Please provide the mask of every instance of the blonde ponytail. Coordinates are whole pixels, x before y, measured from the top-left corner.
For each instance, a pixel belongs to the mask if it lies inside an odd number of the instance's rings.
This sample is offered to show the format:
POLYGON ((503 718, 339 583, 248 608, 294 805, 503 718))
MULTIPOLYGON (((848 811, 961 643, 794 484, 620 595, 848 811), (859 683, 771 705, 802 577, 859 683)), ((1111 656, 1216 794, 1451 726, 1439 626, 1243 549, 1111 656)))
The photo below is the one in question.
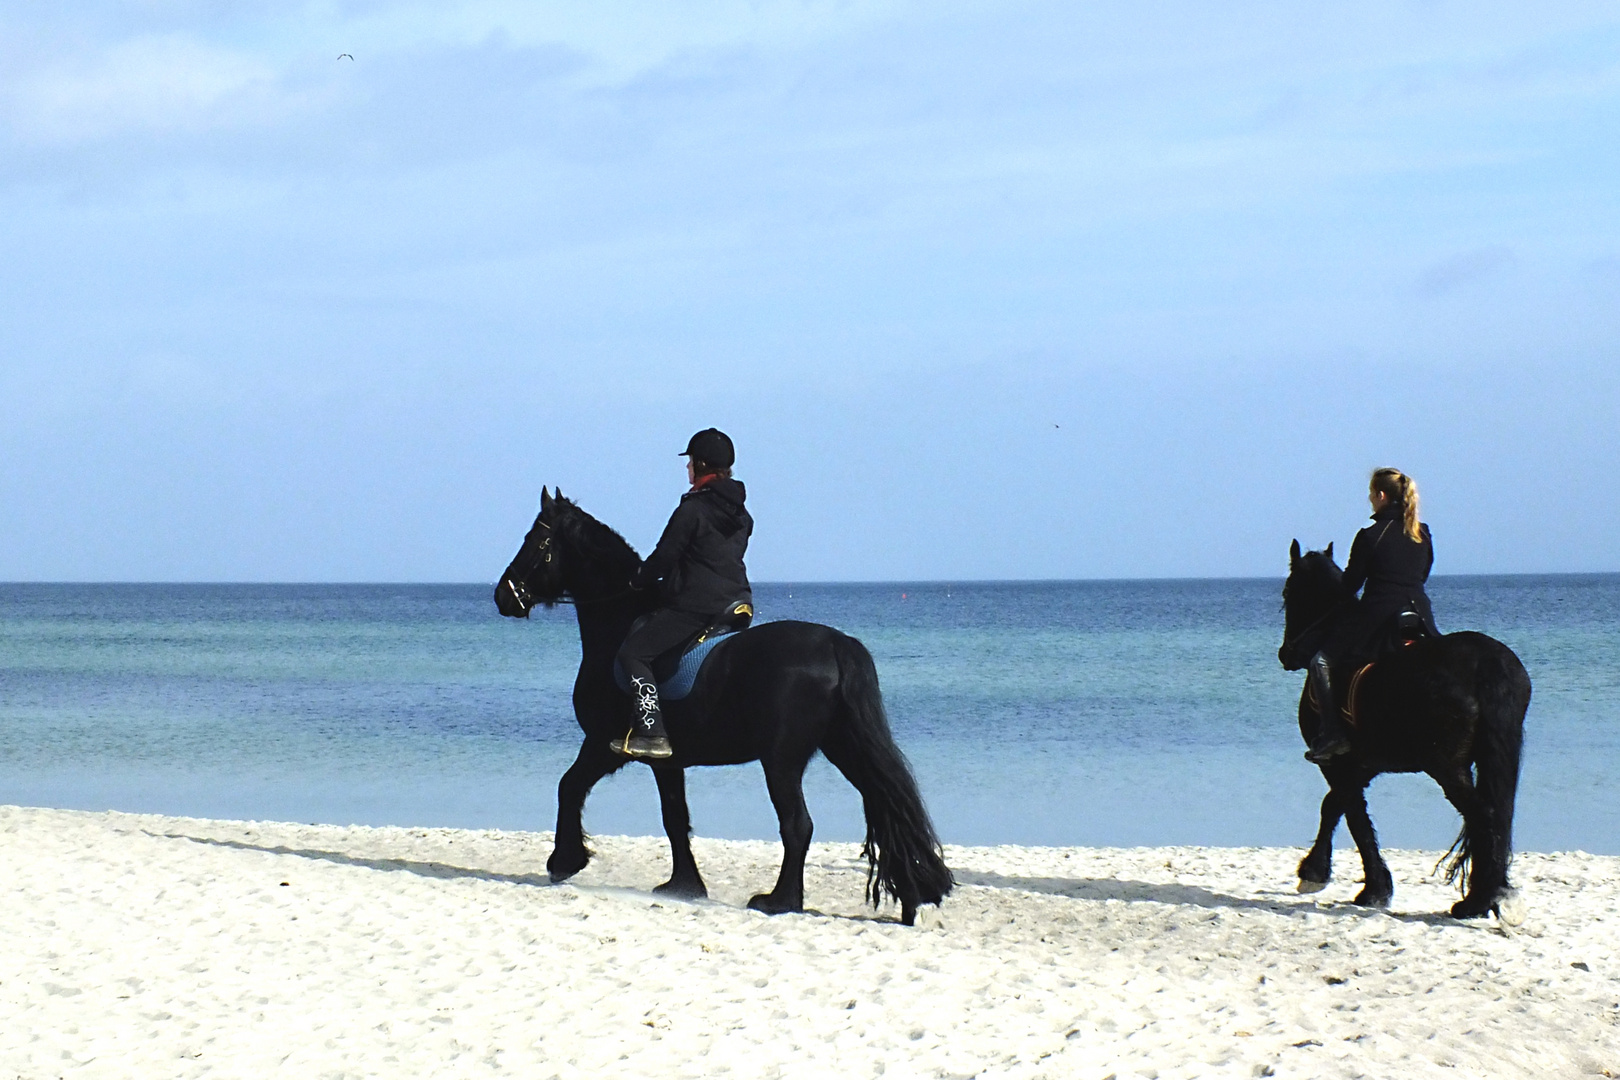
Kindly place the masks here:
POLYGON ((1373 472, 1370 482, 1371 489, 1381 492, 1403 510, 1403 533, 1414 542, 1421 542, 1423 537, 1419 512, 1419 493, 1416 481, 1395 468, 1381 468, 1373 472))

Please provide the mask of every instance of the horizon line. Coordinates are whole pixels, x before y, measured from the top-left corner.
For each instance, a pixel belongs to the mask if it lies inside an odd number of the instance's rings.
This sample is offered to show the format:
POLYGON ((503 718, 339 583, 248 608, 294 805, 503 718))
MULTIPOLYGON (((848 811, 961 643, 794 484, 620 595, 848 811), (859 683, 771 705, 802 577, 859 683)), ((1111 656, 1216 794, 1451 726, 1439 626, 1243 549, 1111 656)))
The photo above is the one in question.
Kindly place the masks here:
MULTIPOLYGON (((1287 575, 1248 575, 1229 575, 1060 578, 922 578, 782 579, 752 581, 751 586, 908 586, 912 587, 957 586, 1159 583, 1188 582, 1284 581, 1287 575)), ((346 580, 222 579, 153 579, 28 579, 0 580, 0 588, 15 586, 246 586, 487 587, 494 588, 498 581, 351 579, 346 580)), ((1579 570, 1565 571, 1458 572, 1432 575, 1429 580, 1480 578, 1524 578, 1620 576, 1620 570, 1579 570)))

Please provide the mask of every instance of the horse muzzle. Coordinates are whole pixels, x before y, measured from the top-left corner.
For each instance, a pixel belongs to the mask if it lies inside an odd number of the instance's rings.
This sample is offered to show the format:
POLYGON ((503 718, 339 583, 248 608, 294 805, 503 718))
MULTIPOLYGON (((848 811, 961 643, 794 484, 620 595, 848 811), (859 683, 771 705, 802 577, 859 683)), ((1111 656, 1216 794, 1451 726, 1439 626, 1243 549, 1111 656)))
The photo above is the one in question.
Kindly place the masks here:
POLYGON ((500 614, 507 617, 520 618, 528 618, 534 602, 528 597, 526 589, 511 578, 503 578, 494 591, 494 599, 500 614))

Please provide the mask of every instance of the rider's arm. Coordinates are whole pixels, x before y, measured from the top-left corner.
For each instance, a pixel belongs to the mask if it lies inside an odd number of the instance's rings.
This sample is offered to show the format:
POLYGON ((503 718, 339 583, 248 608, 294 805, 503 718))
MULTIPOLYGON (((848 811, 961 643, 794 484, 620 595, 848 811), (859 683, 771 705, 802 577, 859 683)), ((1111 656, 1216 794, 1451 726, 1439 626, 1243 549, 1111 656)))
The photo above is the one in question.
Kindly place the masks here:
POLYGON ((639 589, 667 576, 674 568, 693 537, 697 524, 697 510, 683 502, 672 515, 655 548, 633 575, 632 584, 639 589))
POLYGON ((1347 597, 1354 597, 1365 583, 1368 573, 1368 565, 1372 544, 1369 534, 1374 530, 1362 529, 1357 534, 1353 542, 1343 577, 1343 584, 1347 597))

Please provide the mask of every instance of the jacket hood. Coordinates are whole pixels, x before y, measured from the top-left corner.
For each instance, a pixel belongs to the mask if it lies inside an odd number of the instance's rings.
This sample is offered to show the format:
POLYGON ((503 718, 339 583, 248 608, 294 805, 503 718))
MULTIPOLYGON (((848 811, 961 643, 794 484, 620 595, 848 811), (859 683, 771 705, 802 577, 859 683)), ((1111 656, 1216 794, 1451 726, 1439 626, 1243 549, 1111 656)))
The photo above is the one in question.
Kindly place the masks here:
POLYGON ((745 509, 746 489, 743 483, 731 478, 720 477, 706 483, 701 487, 684 495, 683 499, 701 498, 711 519, 723 535, 730 535, 751 522, 745 509))

